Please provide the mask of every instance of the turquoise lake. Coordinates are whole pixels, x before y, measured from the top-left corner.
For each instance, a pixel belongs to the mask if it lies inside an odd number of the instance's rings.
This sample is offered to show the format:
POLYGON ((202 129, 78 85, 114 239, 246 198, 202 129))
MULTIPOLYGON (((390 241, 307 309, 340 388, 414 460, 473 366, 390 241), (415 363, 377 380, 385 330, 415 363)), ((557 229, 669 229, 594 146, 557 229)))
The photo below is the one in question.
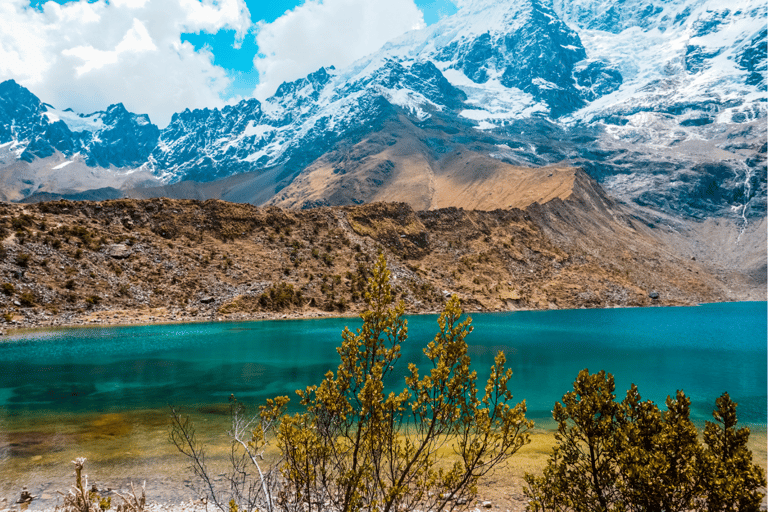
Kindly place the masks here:
MULTIPOLYGON (((191 405, 225 403, 232 392, 243 401, 255 403, 319 382, 325 372, 339 364, 336 351, 344 325, 359 326, 357 318, 170 325, 106 328, 83 328, 8 336, 0 345, 0 415, 121 410, 164 407, 168 404, 191 405)), ((504 350, 514 374, 511 386, 516 400, 526 398, 531 418, 548 417, 553 403, 568 391, 579 369, 611 371, 616 378, 617 394, 622 395, 633 381, 638 385, 642 396, 660 402, 680 388, 692 398, 696 416, 709 418, 715 398, 725 390, 739 403, 739 416, 745 423, 766 424, 766 302, 714 304, 680 308, 649 308, 472 314, 474 331, 467 339, 472 359, 482 378, 498 350, 504 350)), ((402 370, 408 361, 423 361, 422 349, 437 332, 436 316, 409 316, 409 339, 402 349, 402 370)))
MULTIPOLYGON (((221 433, 223 405, 233 392, 241 401, 255 405, 278 394, 295 397, 294 390, 319 382, 325 372, 338 366, 337 347, 343 327, 356 328, 361 322, 356 318, 67 329, 6 336, 0 343, 0 465, 18 471, 46 471, 79 450, 89 453, 91 443, 114 446, 116 453, 108 452, 112 471, 123 460, 139 461, 138 451, 146 454, 143 437, 156 437, 167 446, 167 404, 175 404, 215 429, 202 430, 202 436, 212 438, 221 433)), ((593 372, 603 369, 615 375, 618 398, 622 398, 632 382, 637 384, 642 397, 662 404, 667 396, 682 388, 691 399, 693 420, 701 427, 710 418, 715 399, 726 390, 737 403, 740 422, 765 432, 768 381, 766 339, 766 302, 708 304, 696 307, 583 310, 472 314, 474 331, 468 338, 469 352, 480 379, 485 379, 497 351, 503 350, 514 373, 510 386, 515 402, 526 399, 529 417, 545 428, 551 428, 550 412, 583 367, 593 372)), ((422 350, 437 331, 436 316, 409 316, 409 339, 402 349, 400 368, 403 373, 408 362, 424 362, 422 350)), ((171 455, 159 447, 154 454, 158 460, 171 455)), ((14 477, 8 487, 20 482, 14 477)), ((402 387, 402 379, 391 384, 402 387)))

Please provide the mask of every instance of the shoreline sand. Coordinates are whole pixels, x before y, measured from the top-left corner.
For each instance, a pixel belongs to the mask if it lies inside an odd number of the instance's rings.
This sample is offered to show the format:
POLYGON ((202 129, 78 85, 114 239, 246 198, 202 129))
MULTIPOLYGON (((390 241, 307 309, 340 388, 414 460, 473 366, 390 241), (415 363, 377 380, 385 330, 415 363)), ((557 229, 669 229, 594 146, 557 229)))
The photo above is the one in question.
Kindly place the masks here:
MULTIPOLYGON (((108 469, 93 459, 86 463, 86 468, 92 476, 89 481, 96 484, 104 496, 112 496, 114 504, 118 502, 115 491, 125 495, 132 481, 137 489, 145 479, 147 488, 147 512, 194 512, 206 510, 195 493, 199 487, 181 454, 175 454, 175 463, 155 468, 154 473, 137 478, 131 478, 131 468, 124 468, 107 475, 108 469)), ((483 510, 482 502, 490 502, 492 509, 513 512, 523 512, 527 504, 523 491, 525 484, 523 477, 526 472, 540 473, 546 464, 551 448, 554 444, 554 430, 535 428, 531 433, 532 442, 512 457, 506 466, 497 469, 480 483, 476 506, 469 509, 483 510)), ((44 473, 35 473, 19 483, 28 487, 33 495, 38 495, 38 499, 30 505, 29 510, 52 511, 63 499, 56 491, 67 493, 73 482, 71 462, 62 460, 60 464, 50 468, 44 473), (51 472, 52 468, 58 470, 55 474, 51 472)), ((750 436, 749 446, 757 463, 766 468, 765 454, 766 432, 765 429, 750 436)), ((15 490, 6 488, 0 495, 0 512, 19 511, 19 506, 11 506, 18 496, 21 486, 15 490)), ((215 461, 223 456, 219 447, 212 452, 215 461)), ((210 503, 207 508, 208 512, 216 510, 210 503)), ((136 469, 133 474, 142 474, 142 470, 136 469)), ((763 511, 768 501, 763 500, 763 511)))

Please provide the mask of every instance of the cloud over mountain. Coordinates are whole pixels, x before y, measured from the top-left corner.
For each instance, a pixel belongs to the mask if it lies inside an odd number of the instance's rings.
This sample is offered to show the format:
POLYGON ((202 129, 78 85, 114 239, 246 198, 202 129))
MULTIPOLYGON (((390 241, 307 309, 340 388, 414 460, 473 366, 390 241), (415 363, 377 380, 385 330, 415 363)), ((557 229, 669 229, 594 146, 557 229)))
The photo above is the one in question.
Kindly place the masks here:
POLYGON ((225 70, 213 64, 213 57, 207 49, 196 51, 191 44, 180 42, 183 32, 216 32, 222 29, 235 30, 241 40, 251 26, 250 14, 243 0, 120 0, 88 2, 84 0, 60 5, 50 0, 38 9, 30 7, 28 0, 9 0, 0 3, 0 18, 4 21, 0 34, 0 80, 13 79, 57 106, 87 112, 104 109, 110 104, 122 102, 131 110, 149 114, 161 127, 168 123, 173 113, 188 107, 223 106, 220 94, 230 83, 225 70))
POLYGON ((325 65, 344 66, 375 50, 388 40, 411 29, 424 27, 423 15, 412 0, 310 0, 283 15, 272 23, 253 23, 245 0, 75 0, 62 4, 50 0, 37 7, 30 6, 30 0, 6 0, 0 3, 0 19, 4 20, 0 34, 0 80, 13 79, 56 106, 83 112, 103 111, 108 105, 123 102, 130 111, 149 114, 153 122, 162 127, 168 124, 173 113, 189 108, 222 108, 227 102, 228 88, 233 82, 232 72, 215 63, 210 46, 197 47, 181 39, 184 33, 215 34, 222 30, 235 31, 234 51, 244 39, 256 37, 260 52, 254 63, 262 81, 255 92, 262 98, 271 94, 282 81, 297 79, 325 65))
POLYGON ((282 82, 296 80, 324 66, 344 67, 378 49, 386 42, 410 30, 425 27, 422 13, 412 0, 309 0, 271 23, 263 23, 258 26, 257 42, 260 53, 253 62, 260 75, 260 82, 254 95, 261 100, 271 96, 282 82))

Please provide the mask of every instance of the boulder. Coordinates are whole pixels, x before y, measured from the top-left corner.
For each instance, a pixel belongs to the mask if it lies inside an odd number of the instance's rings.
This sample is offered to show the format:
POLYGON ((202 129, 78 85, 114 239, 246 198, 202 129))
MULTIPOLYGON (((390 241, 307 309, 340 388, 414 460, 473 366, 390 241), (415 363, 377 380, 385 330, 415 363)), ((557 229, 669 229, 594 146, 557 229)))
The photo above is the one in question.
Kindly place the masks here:
POLYGON ((116 259, 124 259, 129 257, 132 253, 132 249, 128 246, 124 244, 111 244, 105 249, 105 253, 109 256, 116 259))

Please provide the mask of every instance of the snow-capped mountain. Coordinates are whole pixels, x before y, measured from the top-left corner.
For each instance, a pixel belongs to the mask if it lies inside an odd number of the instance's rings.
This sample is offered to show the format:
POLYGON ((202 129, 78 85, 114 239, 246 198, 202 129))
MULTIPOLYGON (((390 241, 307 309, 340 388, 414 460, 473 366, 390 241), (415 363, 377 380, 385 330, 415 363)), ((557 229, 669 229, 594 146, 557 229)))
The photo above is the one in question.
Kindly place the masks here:
POLYGON ((458 12, 423 30, 411 31, 344 69, 323 68, 305 78, 284 84, 264 103, 251 99, 220 109, 187 110, 174 116, 169 126, 159 131, 145 116, 130 114, 120 104, 89 116, 56 110, 13 82, 0 83, 0 151, 6 147, 6 167, 14 157, 37 167, 22 193, 54 192, 45 172, 64 174, 63 159, 114 173, 116 188, 136 187, 137 183, 170 185, 197 182, 230 181, 216 189, 222 197, 299 206, 366 201, 381 197, 374 190, 432 180, 443 172, 455 172, 453 155, 469 152, 514 165, 537 166, 562 162, 582 166, 614 196, 664 211, 698 217, 716 214, 747 217, 765 214, 766 180, 766 6, 761 0, 734 0, 726 7, 714 0, 525 0, 519 1, 467 0, 458 12), (44 159, 52 159, 47 171, 40 170, 44 159))
POLYGON ((159 143, 150 158, 150 166, 159 170, 163 179, 173 182, 183 179, 209 181, 236 173, 261 169, 290 162, 294 168, 305 166, 329 150, 341 140, 360 132, 373 130, 394 104, 411 107, 410 114, 423 117, 427 108, 459 107, 466 96, 451 85, 431 62, 403 64, 389 59, 363 77, 353 76, 346 80, 333 69, 322 68, 303 79, 281 85, 273 96, 262 104, 255 100, 248 100, 224 109, 186 111, 175 115, 167 128, 162 132, 159 143))
POLYGON ((603 161, 583 162, 610 192, 642 204, 664 207, 694 215, 722 208, 744 216, 765 215, 766 57, 766 4, 749 0, 736 0, 725 6, 720 2, 677 0, 662 2, 627 0, 622 2, 557 0, 555 8, 563 20, 578 31, 590 59, 599 59, 615 67, 624 79, 621 87, 573 113, 562 122, 573 131, 585 126, 597 127, 601 134, 591 146, 604 155, 603 161))
POLYGON ((104 112, 98 112, 87 115, 78 114, 69 109, 62 111, 42 102, 25 88, 10 80, 0 84, 0 139, 1 143, 14 142, 18 147, 18 158, 29 162, 35 159, 48 157, 58 151, 67 155, 84 154, 87 165, 95 167, 123 167, 138 166, 145 162, 158 141, 159 129, 149 121, 149 116, 130 114, 122 104, 112 105, 104 112))

